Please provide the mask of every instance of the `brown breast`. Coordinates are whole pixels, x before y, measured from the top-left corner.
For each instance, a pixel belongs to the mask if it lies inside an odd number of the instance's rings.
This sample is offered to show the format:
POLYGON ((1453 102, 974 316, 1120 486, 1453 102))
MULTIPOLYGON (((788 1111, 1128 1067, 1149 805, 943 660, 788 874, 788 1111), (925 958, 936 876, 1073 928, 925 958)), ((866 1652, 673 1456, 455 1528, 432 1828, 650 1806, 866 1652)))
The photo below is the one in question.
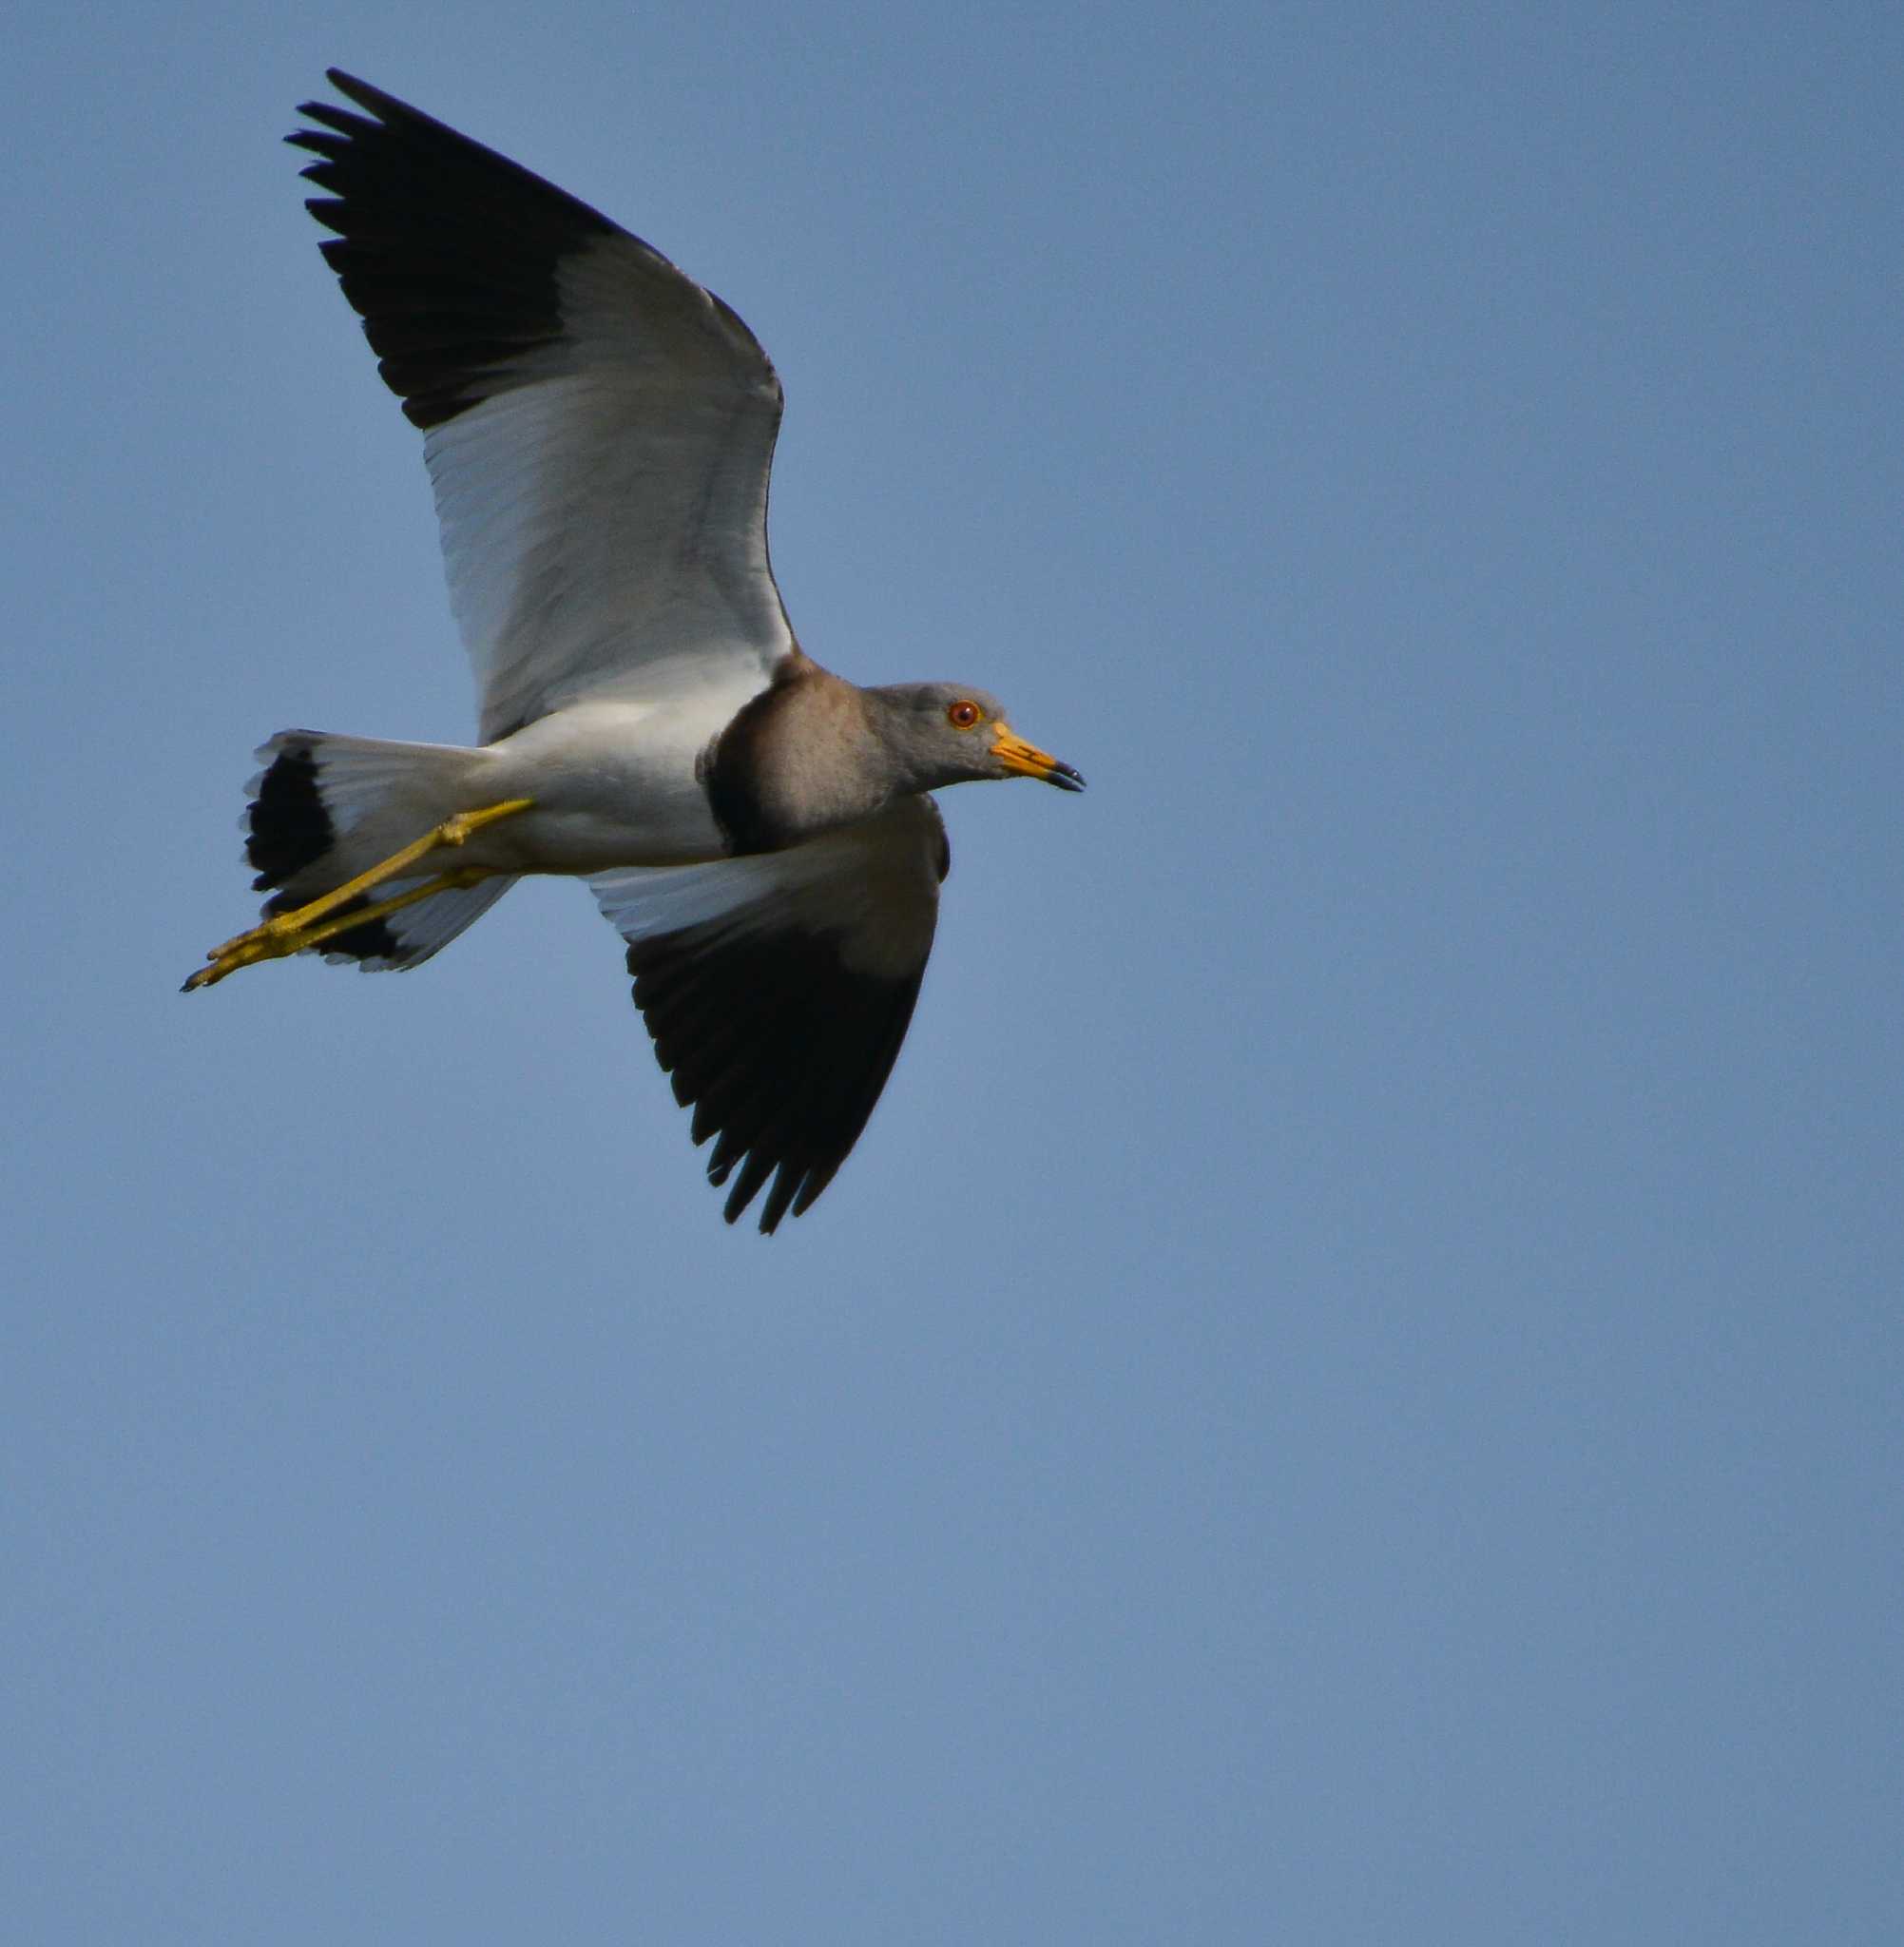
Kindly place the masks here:
POLYGON ((890 764, 859 689, 796 650, 782 665, 769 687, 748 702, 702 754, 696 771, 717 821, 733 855, 777 850, 874 814, 891 796, 890 764))

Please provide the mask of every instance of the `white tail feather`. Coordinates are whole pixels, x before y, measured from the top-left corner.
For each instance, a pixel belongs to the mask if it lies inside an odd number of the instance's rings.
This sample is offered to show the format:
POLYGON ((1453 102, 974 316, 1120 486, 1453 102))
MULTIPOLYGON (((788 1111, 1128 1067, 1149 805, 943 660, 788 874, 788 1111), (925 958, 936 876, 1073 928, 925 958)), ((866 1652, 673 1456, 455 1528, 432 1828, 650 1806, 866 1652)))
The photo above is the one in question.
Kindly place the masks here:
MULTIPOLYGON (((248 859, 259 873, 258 888, 272 892, 264 911, 279 912, 307 902, 382 861, 457 811, 471 809, 485 800, 483 771, 493 760, 488 751, 451 745, 399 742, 298 730, 279 733, 256 753, 263 767, 253 780, 246 819, 248 859)), ((515 880, 500 876, 470 888, 434 896, 356 933, 336 935, 319 949, 331 960, 353 960, 370 972, 420 965, 490 908, 515 880)), ((413 876, 376 888, 371 897, 389 897, 422 881, 413 876)))

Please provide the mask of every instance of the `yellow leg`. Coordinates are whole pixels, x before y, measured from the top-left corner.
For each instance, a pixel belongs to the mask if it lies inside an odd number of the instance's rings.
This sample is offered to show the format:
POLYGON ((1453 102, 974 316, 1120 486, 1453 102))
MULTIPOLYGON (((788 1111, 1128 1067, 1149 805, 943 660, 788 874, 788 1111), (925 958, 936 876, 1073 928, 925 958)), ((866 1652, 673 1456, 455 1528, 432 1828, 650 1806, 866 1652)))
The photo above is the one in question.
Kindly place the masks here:
POLYGON ((463 867, 450 870, 391 897, 324 918, 298 933, 275 938, 264 936, 249 938, 189 976, 181 991, 188 992, 211 985, 243 967, 314 948, 337 935, 376 921, 442 892, 467 889, 495 875, 484 867, 463 867))
POLYGON ((533 800, 517 799, 452 816, 399 852, 300 908, 277 915, 208 952, 209 964, 194 973, 184 984, 184 992, 212 984, 241 967, 294 954, 443 891, 466 888, 491 875, 488 868, 463 867, 440 875, 386 901, 343 912, 339 910, 378 885, 402 875, 436 850, 459 846, 483 827, 531 808, 533 800))

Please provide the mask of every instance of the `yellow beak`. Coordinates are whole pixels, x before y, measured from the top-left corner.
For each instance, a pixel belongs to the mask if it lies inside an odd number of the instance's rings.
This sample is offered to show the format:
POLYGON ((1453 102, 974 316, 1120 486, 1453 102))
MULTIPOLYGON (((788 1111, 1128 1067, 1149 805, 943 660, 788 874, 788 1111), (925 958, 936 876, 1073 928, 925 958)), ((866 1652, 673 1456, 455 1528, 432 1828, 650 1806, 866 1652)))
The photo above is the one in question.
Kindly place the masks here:
POLYGON ((1079 772, 1024 740, 1001 723, 997 726, 991 752, 1010 772, 1033 778, 1067 791, 1079 791, 1085 788, 1085 781, 1079 772))

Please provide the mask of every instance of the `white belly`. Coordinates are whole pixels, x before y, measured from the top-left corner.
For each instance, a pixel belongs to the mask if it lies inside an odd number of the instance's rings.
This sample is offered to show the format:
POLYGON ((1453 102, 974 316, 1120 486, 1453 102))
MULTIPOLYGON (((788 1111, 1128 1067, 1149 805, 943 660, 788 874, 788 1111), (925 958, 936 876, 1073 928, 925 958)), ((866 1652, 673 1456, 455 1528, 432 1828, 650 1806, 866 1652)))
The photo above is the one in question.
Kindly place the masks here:
POLYGON ((494 801, 518 797, 533 800, 533 810, 499 823, 471 842, 471 860, 513 872, 587 874, 622 866, 683 864, 724 857, 722 839, 695 773, 696 758, 731 717, 731 705, 699 701, 652 704, 593 701, 557 711, 491 746, 493 764, 484 781, 494 801))

